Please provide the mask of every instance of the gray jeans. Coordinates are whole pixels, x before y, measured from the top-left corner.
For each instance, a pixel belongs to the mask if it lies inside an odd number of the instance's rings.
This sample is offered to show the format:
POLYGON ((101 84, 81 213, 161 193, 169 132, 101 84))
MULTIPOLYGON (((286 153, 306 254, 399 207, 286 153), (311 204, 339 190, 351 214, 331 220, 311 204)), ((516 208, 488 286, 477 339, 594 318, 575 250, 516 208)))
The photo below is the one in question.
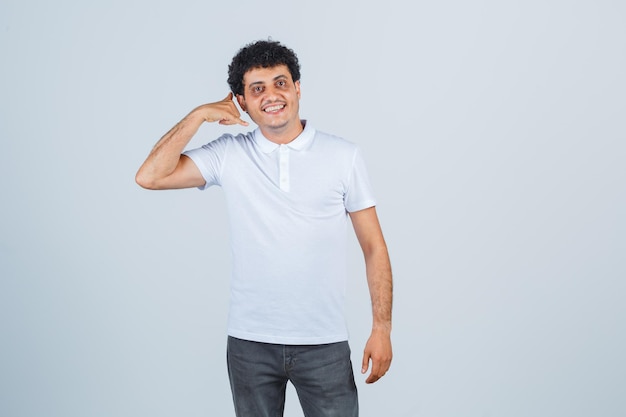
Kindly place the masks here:
POLYGON ((321 345, 285 345, 254 342, 228 337, 227 354, 228 371, 235 409, 237 417, 283 417, 285 401, 286 384, 289 380, 294 385, 305 417, 358 417, 358 407, 357 392, 350 357, 350 349, 347 341, 321 345))

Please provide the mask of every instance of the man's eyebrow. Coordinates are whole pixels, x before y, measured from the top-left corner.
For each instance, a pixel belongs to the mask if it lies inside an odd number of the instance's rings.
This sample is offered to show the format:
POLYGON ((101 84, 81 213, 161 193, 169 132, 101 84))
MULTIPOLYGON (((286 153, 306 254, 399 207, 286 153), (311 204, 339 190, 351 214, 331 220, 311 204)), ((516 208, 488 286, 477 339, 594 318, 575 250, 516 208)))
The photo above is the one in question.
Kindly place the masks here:
MULTIPOLYGON (((264 84, 264 81, 256 81, 251 83, 247 86, 250 87, 256 85, 260 85, 264 84)), ((282 78, 287 78, 287 76, 283 74, 280 74, 273 78, 272 81, 275 81, 282 78)))

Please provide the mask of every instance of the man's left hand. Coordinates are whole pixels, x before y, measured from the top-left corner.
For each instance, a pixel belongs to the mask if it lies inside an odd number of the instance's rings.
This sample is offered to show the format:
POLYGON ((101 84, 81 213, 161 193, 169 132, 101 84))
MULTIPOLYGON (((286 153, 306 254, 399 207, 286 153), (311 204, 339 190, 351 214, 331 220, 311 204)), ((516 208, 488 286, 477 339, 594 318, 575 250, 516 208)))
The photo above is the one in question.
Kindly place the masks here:
POLYGON ((365 374, 369 367, 371 360, 371 372, 365 382, 369 384, 376 382, 387 372, 390 367, 392 359, 392 349, 390 335, 388 331, 375 329, 372 332, 366 344, 362 361, 362 366, 361 373, 365 374))

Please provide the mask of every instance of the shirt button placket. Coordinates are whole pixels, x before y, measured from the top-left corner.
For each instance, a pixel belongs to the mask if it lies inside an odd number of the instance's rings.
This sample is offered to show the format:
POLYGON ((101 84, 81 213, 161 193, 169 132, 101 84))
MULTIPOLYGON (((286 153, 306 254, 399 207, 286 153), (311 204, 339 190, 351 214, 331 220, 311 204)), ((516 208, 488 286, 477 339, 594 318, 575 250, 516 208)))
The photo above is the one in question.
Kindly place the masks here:
POLYGON ((288 192, 290 187, 289 168, 289 148, 285 145, 280 145, 279 150, 279 184, 282 191, 288 192))

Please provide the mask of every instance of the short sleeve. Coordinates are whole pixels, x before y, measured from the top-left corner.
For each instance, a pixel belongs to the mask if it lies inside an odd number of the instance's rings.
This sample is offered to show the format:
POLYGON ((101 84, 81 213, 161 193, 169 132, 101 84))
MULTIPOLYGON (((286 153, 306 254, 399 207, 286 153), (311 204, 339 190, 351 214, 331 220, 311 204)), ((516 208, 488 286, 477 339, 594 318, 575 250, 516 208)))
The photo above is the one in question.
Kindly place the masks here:
POLYGON ((230 135, 224 135, 217 139, 202 146, 202 147, 186 151, 182 154, 190 158, 198 168, 206 182, 204 186, 198 187, 199 189, 203 190, 213 185, 221 185, 221 176, 226 156, 228 145, 232 138, 230 135))
POLYGON ((346 191, 344 195, 344 203, 345 207, 348 212, 354 212, 375 206, 376 202, 370 182, 365 163, 358 148, 355 151, 346 191))

